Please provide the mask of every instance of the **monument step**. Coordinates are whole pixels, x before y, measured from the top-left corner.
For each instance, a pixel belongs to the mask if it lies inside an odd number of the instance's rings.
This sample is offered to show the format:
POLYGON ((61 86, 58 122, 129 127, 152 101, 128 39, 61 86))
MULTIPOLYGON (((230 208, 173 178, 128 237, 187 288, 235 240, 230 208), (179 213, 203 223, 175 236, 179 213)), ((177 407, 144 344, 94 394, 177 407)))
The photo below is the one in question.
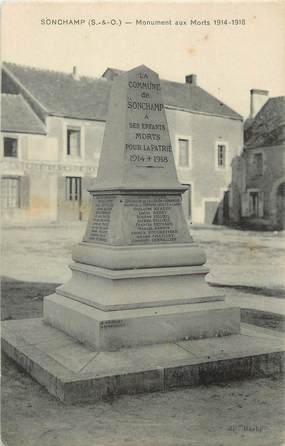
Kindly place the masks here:
POLYGON ((146 345, 168 342, 174 342, 191 339, 207 338, 240 333, 240 308, 230 306, 223 302, 215 302, 199 304, 191 304, 127 310, 109 311, 102 311, 63 296, 54 294, 45 298, 44 303, 44 321, 54 327, 68 334, 77 340, 101 351, 111 351, 133 346, 146 345))
POLYGON ((124 270, 111 270, 83 264, 75 263, 70 266, 72 270, 72 277, 69 282, 57 288, 56 293, 104 311, 175 305, 191 303, 216 301, 224 300, 224 296, 209 286, 205 280, 205 276, 209 271, 203 267, 179 267, 151 268, 124 270))
POLYGON ((76 342, 69 336, 43 323, 42 319, 27 319, 29 320, 6 321, 2 323, 2 348, 5 353, 57 398, 66 403, 91 402, 112 396, 170 390, 186 387, 194 387, 203 384, 221 383, 231 380, 274 375, 278 376, 284 370, 284 344, 280 338, 274 338, 271 332, 268 337, 265 331, 256 335, 255 328, 247 328, 246 334, 241 329, 241 334, 215 338, 130 348, 114 352, 100 352, 76 342))
POLYGON ((152 244, 138 245, 129 245, 121 246, 93 243, 82 242, 72 249, 72 257, 75 262, 116 270, 142 268, 190 266, 202 266, 206 261, 206 256, 204 251, 194 242, 184 243, 152 244))

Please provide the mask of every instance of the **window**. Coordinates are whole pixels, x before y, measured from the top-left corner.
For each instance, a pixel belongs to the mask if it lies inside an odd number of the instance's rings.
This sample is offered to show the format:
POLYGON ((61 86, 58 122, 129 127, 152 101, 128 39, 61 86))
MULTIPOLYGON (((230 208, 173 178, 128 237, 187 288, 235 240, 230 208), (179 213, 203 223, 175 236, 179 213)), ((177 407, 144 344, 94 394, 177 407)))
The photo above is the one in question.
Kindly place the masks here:
POLYGON ((81 201, 81 177, 66 177, 65 192, 66 200, 71 201, 81 201))
POLYGON ((189 140, 187 139, 178 139, 178 166, 181 167, 188 167, 190 163, 189 143, 189 140))
POLYGON ((78 128, 67 128, 67 155, 71 156, 72 157, 80 157, 81 155, 81 146, 80 142, 81 138, 80 129, 78 128))
POLYGON ((255 153, 253 157, 253 161, 255 173, 257 175, 262 175, 263 173, 263 157, 262 153, 255 153))
POLYGON ((19 178, 7 177, 3 177, 1 180, 1 185, 2 207, 4 208, 18 208, 19 206, 19 178))
POLYGON ((226 145, 224 144, 218 144, 217 147, 217 167, 220 168, 225 168, 226 166, 226 145))
POLYGON ((8 137, 4 137, 4 157, 12 157, 16 158, 18 155, 18 140, 15 138, 8 137))

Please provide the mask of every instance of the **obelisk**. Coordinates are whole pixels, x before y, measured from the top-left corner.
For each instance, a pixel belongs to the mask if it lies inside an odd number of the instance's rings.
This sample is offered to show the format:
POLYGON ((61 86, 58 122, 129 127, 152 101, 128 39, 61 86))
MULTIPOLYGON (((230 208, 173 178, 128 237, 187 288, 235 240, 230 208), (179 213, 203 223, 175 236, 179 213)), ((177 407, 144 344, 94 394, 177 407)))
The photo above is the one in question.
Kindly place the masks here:
POLYGON ((82 242, 73 249, 72 279, 57 289, 55 294, 44 299, 44 319, 47 323, 100 350, 112 350, 130 346, 177 341, 183 339, 230 334, 239 330, 239 325, 231 309, 224 305, 224 297, 212 290, 204 279, 209 270, 203 266, 206 261, 205 253, 191 238, 182 207, 182 194, 186 189, 178 181, 159 78, 155 72, 142 65, 119 76, 113 81, 102 149, 96 182, 90 193, 92 197, 92 205, 85 235, 82 242), (196 303, 203 304, 200 312, 194 311, 196 303), (220 309, 215 302, 215 311, 210 305, 214 301, 220 301, 220 309))

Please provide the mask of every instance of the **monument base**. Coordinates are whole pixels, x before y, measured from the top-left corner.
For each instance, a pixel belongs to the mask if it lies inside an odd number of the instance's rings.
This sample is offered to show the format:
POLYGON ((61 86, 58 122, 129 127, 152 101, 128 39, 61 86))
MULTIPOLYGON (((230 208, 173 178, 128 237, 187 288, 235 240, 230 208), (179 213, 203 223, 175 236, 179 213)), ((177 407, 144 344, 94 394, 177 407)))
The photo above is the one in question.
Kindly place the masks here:
POLYGON ((116 311, 103 311, 63 296, 54 294, 44 299, 44 321, 54 327, 68 334, 77 340, 100 351, 110 351, 122 348, 170 342, 176 342, 191 339, 207 338, 240 333, 240 310, 236 307, 231 307, 223 302, 209 302, 198 304, 177 305, 116 311))
POLYGON ((208 339, 151 345, 125 349, 114 352, 101 352, 85 346, 58 330, 43 323, 42 319, 28 319, 2 322, 2 347, 5 353, 40 383, 53 395, 66 403, 91 402, 107 397, 120 395, 172 390, 177 388, 192 387, 204 384, 219 383, 231 380, 257 376, 279 375, 283 372, 284 356, 283 335, 272 331, 250 326, 242 327, 241 334, 208 339))
POLYGON ((209 270, 202 266, 159 267, 112 270, 108 268, 98 267, 77 262, 70 265, 72 272, 72 279, 56 289, 56 294, 64 296, 104 311, 121 310, 167 306, 224 300, 224 296, 209 286, 205 281, 205 277, 209 270))
POLYGON ((142 245, 112 245, 82 242, 75 246, 72 251, 72 259, 76 262, 108 269, 115 270, 150 268, 175 267, 192 266, 203 265, 206 261, 206 255, 204 250, 198 245, 192 241, 187 243, 182 243, 160 244, 155 243, 142 245))
POLYGON ((55 294, 44 298, 44 321, 54 327, 61 330, 81 342, 101 351, 110 351, 128 347, 211 337, 222 336, 239 333, 240 319, 239 309, 230 307, 224 303, 224 297, 208 285, 204 279, 209 270, 202 266, 192 266, 143 268, 112 270, 76 262, 71 265, 72 277, 70 281, 57 288, 55 294))

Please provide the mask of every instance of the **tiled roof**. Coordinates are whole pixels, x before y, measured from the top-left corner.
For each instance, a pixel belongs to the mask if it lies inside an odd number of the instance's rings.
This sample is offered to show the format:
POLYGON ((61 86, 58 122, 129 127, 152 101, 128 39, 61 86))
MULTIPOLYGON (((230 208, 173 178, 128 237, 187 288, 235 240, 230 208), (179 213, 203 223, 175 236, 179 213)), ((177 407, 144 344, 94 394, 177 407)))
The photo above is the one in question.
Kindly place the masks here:
POLYGON ((285 96, 269 98, 254 119, 250 121, 245 129, 244 135, 245 147, 249 148, 253 148, 265 146, 278 145, 285 141, 285 96))
POLYGON ((26 102, 21 95, 7 94, 2 93, 1 98, 1 130, 7 132, 27 133, 36 134, 46 134, 44 125, 35 114, 30 107, 26 102))
POLYGON ((75 80, 71 74, 59 72, 38 69, 4 62, 3 69, 8 68, 9 72, 21 83, 38 102, 52 115, 70 117, 81 119, 105 120, 106 118, 110 87, 109 82, 105 79, 93 79, 81 76, 80 80, 75 80))
POLYGON ((161 80, 162 92, 166 106, 175 107, 196 112, 229 117, 236 119, 242 119, 242 116, 237 113, 229 107, 213 96, 200 87, 195 85, 186 84, 165 80, 161 80))
MULTIPOLYGON (((42 105, 49 113, 54 115, 84 119, 97 120, 106 120, 107 110, 111 84, 112 81, 103 77, 98 79, 86 77, 82 77, 78 80, 74 79, 72 75, 60 72, 50 71, 8 63, 2 64, 42 105)), ((176 82, 161 80, 162 92, 166 106, 184 109, 191 111, 229 117, 235 119, 242 119, 242 117, 230 108, 198 86, 193 86, 176 82)), ((123 71, 113 69, 114 73, 118 74, 123 71)))

